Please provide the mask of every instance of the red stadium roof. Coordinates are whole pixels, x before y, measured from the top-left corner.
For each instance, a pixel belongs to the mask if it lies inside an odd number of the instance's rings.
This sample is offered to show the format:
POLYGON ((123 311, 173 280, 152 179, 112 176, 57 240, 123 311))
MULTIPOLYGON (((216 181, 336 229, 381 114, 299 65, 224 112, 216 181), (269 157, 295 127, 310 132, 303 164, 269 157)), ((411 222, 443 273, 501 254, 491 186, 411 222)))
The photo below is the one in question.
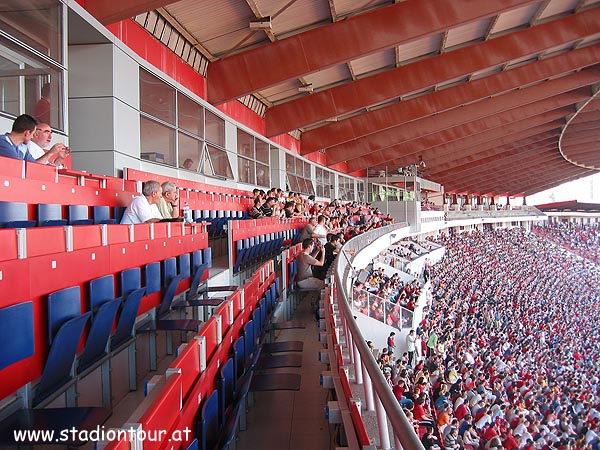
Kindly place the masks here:
POLYGON ((443 184, 449 192, 500 192, 529 195, 596 172, 600 167, 600 153, 597 148, 600 119, 598 101, 593 101, 600 79, 600 0, 409 0, 401 2, 380 0, 300 0, 280 2, 269 0, 123 0, 116 2, 85 0, 86 8, 106 25, 136 15, 136 21, 156 34, 156 27, 170 24, 207 58, 199 70, 206 76, 208 100, 215 105, 238 98, 265 118, 268 137, 290 132, 300 140, 302 155, 322 151, 329 166, 345 161, 349 171, 394 171, 423 159, 428 165, 424 177, 443 184))

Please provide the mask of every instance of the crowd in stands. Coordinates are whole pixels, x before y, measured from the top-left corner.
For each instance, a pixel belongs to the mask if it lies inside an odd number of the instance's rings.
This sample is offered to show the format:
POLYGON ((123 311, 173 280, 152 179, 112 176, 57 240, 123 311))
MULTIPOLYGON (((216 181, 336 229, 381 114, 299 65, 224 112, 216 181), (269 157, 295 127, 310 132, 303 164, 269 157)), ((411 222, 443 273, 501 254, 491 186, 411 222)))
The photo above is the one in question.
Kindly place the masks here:
POLYGON ((552 222, 542 226, 535 226, 533 231, 540 236, 548 239, 556 244, 566 248, 582 257, 590 260, 600 265, 600 228, 598 224, 592 225, 588 225, 565 222, 552 222))
POLYGON ((600 330, 600 271, 596 265, 558 248, 548 240, 517 228, 443 236, 437 240, 447 248, 447 257, 432 269, 433 307, 415 332, 420 338, 421 356, 412 365, 408 353, 397 359, 381 352, 380 364, 392 389, 421 438, 425 448, 464 449, 600 449, 600 330))

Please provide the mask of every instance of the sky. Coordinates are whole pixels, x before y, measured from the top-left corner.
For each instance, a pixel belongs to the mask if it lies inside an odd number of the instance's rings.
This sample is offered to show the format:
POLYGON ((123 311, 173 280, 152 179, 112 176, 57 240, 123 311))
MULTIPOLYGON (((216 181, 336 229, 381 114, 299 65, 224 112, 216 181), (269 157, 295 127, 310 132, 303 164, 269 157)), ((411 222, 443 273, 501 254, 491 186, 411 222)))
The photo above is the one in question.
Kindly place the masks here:
POLYGON ((600 173, 567 183, 554 188, 527 197, 526 202, 529 205, 534 205, 561 201, 576 200, 579 202, 592 203, 600 203, 600 173))

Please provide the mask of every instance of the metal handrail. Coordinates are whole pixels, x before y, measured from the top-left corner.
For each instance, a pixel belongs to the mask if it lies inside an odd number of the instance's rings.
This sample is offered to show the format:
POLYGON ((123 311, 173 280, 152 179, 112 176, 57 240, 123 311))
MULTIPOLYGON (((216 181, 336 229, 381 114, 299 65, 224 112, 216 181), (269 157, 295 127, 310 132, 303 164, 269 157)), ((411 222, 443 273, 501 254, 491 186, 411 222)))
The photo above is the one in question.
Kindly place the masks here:
MULTIPOLYGON (((358 372, 364 368, 370 379, 373 392, 381 405, 387 417, 382 417, 378 414, 378 424, 380 432, 380 439, 383 443, 387 438, 382 434, 387 433, 387 419, 391 424, 395 441, 405 450, 420 450, 424 449, 413 427, 406 417, 385 379, 381 370, 374 359, 353 316, 349 302, 350 298, 347 281, 352 275, 351 259, 345 257, 338 257, 335 262, 334 281, 337 287, 338 303, 338 309, 351 336, 354 348, 349 351, 356 350, 360 356, 360 363, 362 367, 357 367, 357 358, 354 358, 355 372, 358 378, 358 372)), ((355 237, 347 242, 342 248, 342 252, 347 255, 363 249, 379 237, 391 234, 395 231, 408 226, 405 224, 396 224, 376 229, 355 237)))

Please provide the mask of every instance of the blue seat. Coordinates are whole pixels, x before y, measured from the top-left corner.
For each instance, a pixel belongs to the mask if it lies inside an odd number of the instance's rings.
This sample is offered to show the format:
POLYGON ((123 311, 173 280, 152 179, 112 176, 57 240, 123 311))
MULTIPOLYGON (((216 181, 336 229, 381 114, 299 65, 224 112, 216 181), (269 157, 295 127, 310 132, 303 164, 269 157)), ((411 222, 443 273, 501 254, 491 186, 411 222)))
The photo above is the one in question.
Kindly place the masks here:
POLYGON ((145 279, 146 295, 148 295, 156 292, 160 292, 161 288, 161 279, 160 262, 154 262, 146 265, 145 268, 145 279))
POLYGON ((54 392, 72 379, 72 367, 75 359, 76 353, 84 328, 87 323, 91 313, 88 312, 66 321, 58 330, 51 346, 49 354, 39 383, 36 390, 33 400, 33 405, 37 406, 54 392))
POLYGON ((48 302, 49 344, 52 344, 55 336, 63 324, 69 320, 80 315, 81 311, 80 286, 74 286, 54 292, 48 295, 48 302))
POLYGON ((0 370, 5 368, 16 362, 31 356, 34 354, 34 327, 33 306, 33 302, 24 302, 0 309, 0 342, 2 342, 2 350, 0 353, 0 370))
POLYGON ((169 284, 172 279, 177 275, 177 265, 176 258, 172 257, 170 258, 166 258, 163 262, 163 274, 164 276, 163 281, 165 286, 169 284))
POLYGON ((220 424, 219 420, 219 393, 215 390, 205 401, 202 407, 199 422, 200 450, 219 450, 227 448, 234 439, 240 414, 228 417, 226 423, 220 424))
POLYGON ((68 221, 62 217, 62 205, 58 204, 38 204, 37 208, 38 226, 63 226, 67 225, 68 221))
POLYGON ((93 319, 84 350, 79 361, 78 369, 78 373, 81 373, 103 358, 107 355, 107 348, 111 330, 119 307, 123 298, 117 298, 103 303, 97 311, 93 319))
POLYGON ((123 303, 115 331, 110 342, 110 348, 112 352, 128 341, 133 338, 134 334, 135 321, 140 304, 145 292, 146 288, 139 288, 127 294, 123 303))
POLYGON ((162 318, 166 316, 170 312, 173 301, 179 284, 183 278, 177 275, 172 278, 164 292, 160 303, 157 310, 157 318, 162 318))
POLYGON ((197 267, 203 264, 203 257, 202 250, 197 250, 193 252, 192 251, 191 257, 192 271, 196 271, 197 267))
POLYGON ((113 207, 113 216, 115 219, 116 223, 120 223, 124 214, 126 207, 116 206, 117 207, 113 207))
POLYGON ((113 275, 105 275, 107 276, 100 277, 90 281, 89 286, 89 292, 90 310, 95 314, 96 310, 104 303, 115 298, 114 279, 113 275))
POLYGON ((118 220, 110 218, 110 208, 107 206, 92 206, 93 218, 93 224, 116 224, 118 220))
POLYGON ((208 269, 208 267, 206 264, 202 264, 196 268, 190 284, 190 287, 186 296, 186 301, 192 301, 198 299, 198 290, 201 283, 204 275, 208 269))
POLYGON ((121 291, 120 289, 121 296, 125 297, 130 293, 140 288, 141 286, 141 272, 140 268, 132 268, 124 270, 120 274, 120 283, 121 291))
POLYGON ((18 202, 10 202, 0 201, 0 228, 28 228, 36 226, 36 222, 32 220, 28 220, 28 206, 26 203, 18 202))
POLYGON ((180 255, 179 255, 177 259, 178 261, 178 273, 184 277, 182 278, 189 278, 191 273, 190 257, 190 253, 185 253, 180 255))
POLYGON ((206 248, 202 250, 203 260, 202 258, 203 263, 207 264, 208 268, 212 268, 212 250, 211 246, 206 248))
POLYGON ((84 205, 68 205, 68 221, 69 225, 89 225, 93 224, 93 220, 89 218, 88 206, 84 205))

